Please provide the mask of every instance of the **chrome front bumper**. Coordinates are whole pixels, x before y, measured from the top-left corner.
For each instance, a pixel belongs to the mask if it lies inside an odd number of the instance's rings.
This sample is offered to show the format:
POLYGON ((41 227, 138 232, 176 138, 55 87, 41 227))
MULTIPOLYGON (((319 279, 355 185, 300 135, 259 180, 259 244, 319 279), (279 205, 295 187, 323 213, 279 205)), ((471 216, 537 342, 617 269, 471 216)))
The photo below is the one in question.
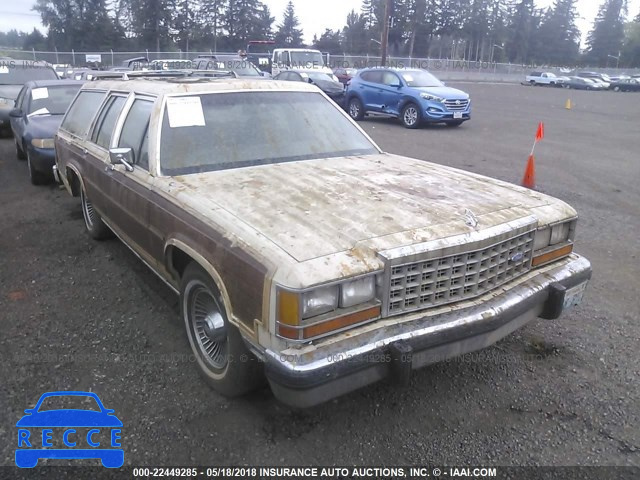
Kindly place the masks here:
POLYGON ((388 377, 407 384, 412 370, 490 346, 537 317, 557 319, 564 309, 579 302, 585 287, 591 276, 591 266, 588 260, 574 253, 565 259, 535 270, 476 299, 406 315, 384 319, 325 339, 314 345, 305 345, 280 352, 264 351, 265 371, 275 397, 284 403, 303 408, 316 405, 388 377))

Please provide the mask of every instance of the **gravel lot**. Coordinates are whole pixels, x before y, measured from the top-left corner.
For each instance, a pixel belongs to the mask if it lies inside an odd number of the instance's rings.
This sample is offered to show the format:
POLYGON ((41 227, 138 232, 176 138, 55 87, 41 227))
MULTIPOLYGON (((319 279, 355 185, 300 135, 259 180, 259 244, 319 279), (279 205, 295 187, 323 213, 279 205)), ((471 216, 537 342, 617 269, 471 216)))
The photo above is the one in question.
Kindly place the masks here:
POLYGON ((640 465, 640 354, 640 314, 638 265, 640 249, 640 139, 638 127, 640 95, 608 92, 582 92, 508 85, 464 84, 474 103, 473 119, 459 128, 427 127, 417 131, 406 130, 393 120, 375 118, 361 124, 385 150, 517 182, 521 178, 538 121, 545 121, 546 137, 536 150, 538 188, 571 203, 579 212, 577 250, 593 262, 594 276, 582 305, 555 321, 539 320, 487 350, 418 371, 406 390, 378 384, 308 411, 293 411, 276 402, 267 388, 243 399, 230 400, 220 397, 200 380, 178 314, 177 299, 120 241, 95 242, 85 233, 79 201, 56 186, 32 187, 28 181, 26 163, 16 161, 12 139, 0 139, 0 384, 0 465, 14 465, 15 421, 47 390, 92 390, 122 419, 126 465, 340 464, 640 465), (572 111, 564 108, 568 97, 575 103, 572 111))

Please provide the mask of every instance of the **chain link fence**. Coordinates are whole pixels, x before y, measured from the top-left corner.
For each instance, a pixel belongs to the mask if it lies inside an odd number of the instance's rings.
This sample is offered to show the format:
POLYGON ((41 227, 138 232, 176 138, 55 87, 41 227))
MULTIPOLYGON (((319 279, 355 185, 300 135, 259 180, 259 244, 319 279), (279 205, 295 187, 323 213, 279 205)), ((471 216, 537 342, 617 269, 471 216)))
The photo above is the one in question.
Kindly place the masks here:
MULTIPOLYGON (((469 61, 461 59, 414 58, 410 57, 389 57, 386 65, 401 68, 417 68, 430 70, 443 79, 448 80, 521 81, 533 70, 549 71, 559 75, 571 75, 583 70, 596 71, 614 76, 624 73, 629 75, 640 74, 640 69, 599 68, 583 67, 563 67, 544 65, 528 65, 479 61, 469 61)), ((151 60, 186 60, 193 59, 199 55, 224 54, 236 54, 236 52, 191 51, 187 52, 180 51, 157 52, 146 50, 125 52, 105 51, 47 51, 4 49, 0 46, 0 55, 18 59, 45 61, 52 64, 61 64, 75 66, 98 66, 104 68, 122 66, 125 61, 138 57, 145 57, 151 60)), ((381 66, 381 58, 373 56, 331 55, 325 55, 330 67, 357 68, 381 66)))

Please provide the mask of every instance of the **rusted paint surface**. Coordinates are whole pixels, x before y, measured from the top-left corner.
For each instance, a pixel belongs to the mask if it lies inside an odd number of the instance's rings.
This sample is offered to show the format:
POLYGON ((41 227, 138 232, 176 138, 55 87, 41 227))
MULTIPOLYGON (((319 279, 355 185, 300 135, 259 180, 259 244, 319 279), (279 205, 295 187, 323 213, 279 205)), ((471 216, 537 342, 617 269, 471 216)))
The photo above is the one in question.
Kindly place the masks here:
MULTIPOLYGON (((237 218, 237 223, 254 230, 260 234, 267 252, 277 245, 279 257, 285 252, 290 258, 280 262, 275 278, 278 283, 291 287, 304 287, 338 278, 352 276, 383 268, 377 253, 390 248, 413 245, 440 239, 445 246, 448 238, 500 225, 534 214, 541 225, 577 215, 573 209, 557 199, 500 181, 425 162, 387 154, 360 157, 347 157, 269 165, 174 178, 177 197, 186 204, 191 203, 202 212, 221 209, 237 218), (475 228, 467 226, 464 219, 466 209, 471 209, 480 221, 475 228)), ((252 243, 253 248, 260 248, 260 243, 252 243)))

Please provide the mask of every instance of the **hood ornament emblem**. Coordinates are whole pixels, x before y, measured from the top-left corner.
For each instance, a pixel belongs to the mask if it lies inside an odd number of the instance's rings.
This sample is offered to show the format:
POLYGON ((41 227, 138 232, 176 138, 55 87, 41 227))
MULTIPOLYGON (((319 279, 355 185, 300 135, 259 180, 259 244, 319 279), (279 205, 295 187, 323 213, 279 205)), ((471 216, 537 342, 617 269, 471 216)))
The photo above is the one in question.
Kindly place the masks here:
POLYGON ((469 209, 465 209, 465 224, 470 227, 475 228, 478 224, 479 222, 477 217, 474 213, 474 212, 469 209))

